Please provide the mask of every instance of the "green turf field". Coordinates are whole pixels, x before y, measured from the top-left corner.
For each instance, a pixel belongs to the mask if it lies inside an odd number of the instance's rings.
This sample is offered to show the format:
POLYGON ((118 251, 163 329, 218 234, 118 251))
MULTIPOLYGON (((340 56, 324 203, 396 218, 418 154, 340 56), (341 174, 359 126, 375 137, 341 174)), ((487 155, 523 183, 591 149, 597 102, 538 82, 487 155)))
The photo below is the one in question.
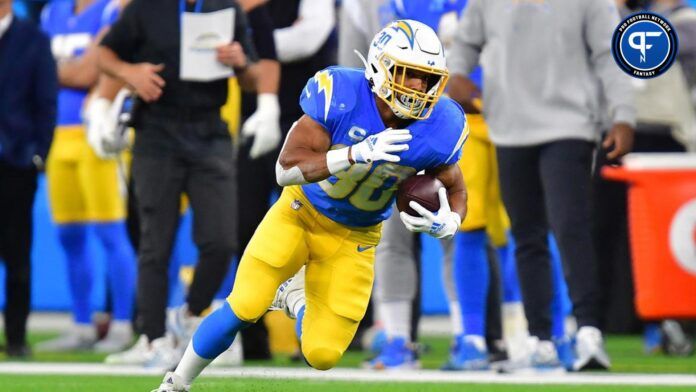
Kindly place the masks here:
MULTIPOLYGON (((572 392, 581 391, 604 392, 616 392, 620 388, 621 392, 654 392, 663 391, 670 392, 693 391, 695 387, 668 387, 592 386, 530 385, 526 386, 510 385, 455 384, 373 383, 302 380, 258 380, 201 378, 195 385, 195 391, 238 392, 261 392, 272 391, 295 392, 322 392, 326 391, 337 392, 400 392, 423 391, 464 392, 468 391, 483 392, 572 392)), ((101 392, 134 391, 149 391, 159 383, 160 379, 155 377, 140 377, 76 376, 72 377, 58 376, 12 376, 0 375, 0 389, 4 392, 23 392, 32 391, 70 392, 97 391, 101 392)))
MULTIPOLYGON (((619 373, 671 373, 696 374, 696 357, 678 358, 665 356, 660 354, 647 356, 643 353, 641 336, 608 336, 606 345, 613 363, 612 371, 619 373)), ((447 357, 449 348, 449 339, 442 337, 426 337, 422 341, 427 348, 421 358, 422 366, 427 369, 438 369, 443 363, 447 357)), ((66 354, 36 354, 33 361, 46 362, 102 362, 104 355, 89 353, 68 353, 66 354)), ((248 361, 249 366, 292 366, 305 367, 305 363, 297 362, 291 362, 287 357, 275 358, 272 362, 264 361, 248 361)), ((366 357, 365 353, 348 351, 338 366, 343 367, 359 367, 361 363, 366 357)), ((33 334, 30 339, 33 343, 56 336, 51 334, 33 334)), ((0 361, 5 359, 4 354, 0 353, 0 361)))
MULTIPOLYGON (((380 392, 443 391, 510 392, 590 391, 594 392, 663 391, 695 391, 696 387, 639 386, 555 385, 453 384, 441 383, 352 382, 346 381, 262 379, 223 377, 204 377, 195 384, 195 391, 285 391, 289 392, 338 391, 380 392)), ((0 374, 0 392, 41 392, 46 391, 71 392, 149 391, 159 383, 160 376, 106 376, 22 375, 0 374)), ((613 362, 613 371, 619 373, 664 373, 696 375, 696 358, 675 358, 658 355, 647 356, 642 353, 642 340, 636 336, 612 336, 607 339, 607 347, 613 362)), ((427 349, 421 357, 424 368, 437 369, 444 361, 448 353, 449 339, 442 337, 431 337, 423 339, 427 349)), ((100 362, 103 356, 89 353, 73 353, 69 354, 36 354, 33 362, 80 362, 89 363, 100 362)), ((282 367, 307 367, 303 363, 293 362, 284 357, 269 361, 247 361, 248 366, 282 367)), ((338 367, 351 368, 359 367, 366 355, 360 352, 347 352, 338 367)), ((32 343, 52 337, 45 334, 31 336, 32 343)), ((0 353, 0 362, 6 359, 0 353)))

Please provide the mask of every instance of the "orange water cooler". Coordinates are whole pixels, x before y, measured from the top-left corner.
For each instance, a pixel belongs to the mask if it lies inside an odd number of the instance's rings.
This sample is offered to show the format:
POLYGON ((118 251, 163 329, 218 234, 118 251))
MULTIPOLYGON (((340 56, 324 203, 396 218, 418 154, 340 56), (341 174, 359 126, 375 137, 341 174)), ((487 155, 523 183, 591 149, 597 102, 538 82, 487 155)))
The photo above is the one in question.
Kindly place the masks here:
POLYGON ((603 176, 609 179, 624 181, 630 184, 628 196, 629 228, 635 286, 635 302, 638 313, 643 319, 696 318, 696 154, 677 153, 653 154, 629 154, 624 159, 622 167, 605 167, 602 171, 603 176))

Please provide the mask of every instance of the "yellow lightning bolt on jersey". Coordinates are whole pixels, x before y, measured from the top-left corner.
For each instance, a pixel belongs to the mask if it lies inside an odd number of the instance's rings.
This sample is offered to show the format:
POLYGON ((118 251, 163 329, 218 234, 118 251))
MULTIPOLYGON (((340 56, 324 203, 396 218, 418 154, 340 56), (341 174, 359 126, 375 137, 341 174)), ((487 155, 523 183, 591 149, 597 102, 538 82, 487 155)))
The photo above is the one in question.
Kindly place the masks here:
POLYGON ((324 70, 316 73, 314 78, 317 82, 318 88, 318 93, 324 92, 325 96, 324 115, 324 120, 326 121, 328 114, 331 102, 333 89, 333 77, 328 71, 324 70))

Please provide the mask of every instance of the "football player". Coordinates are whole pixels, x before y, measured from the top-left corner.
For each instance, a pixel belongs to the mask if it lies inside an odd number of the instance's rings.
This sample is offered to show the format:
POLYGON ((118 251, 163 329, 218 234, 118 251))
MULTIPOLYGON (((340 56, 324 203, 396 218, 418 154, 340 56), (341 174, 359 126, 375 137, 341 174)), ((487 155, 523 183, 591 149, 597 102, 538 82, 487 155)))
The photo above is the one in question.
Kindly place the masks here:
POLYGON ((65 351, 91 348, 96 340, 96 332, 92 324, 91 295, 94 273, 88 250, 88 232, 92 229, 103 249, 107 261, 108 281, 112 294, 113 323, 110 328, 109 338, 98 343, 96 350, 104 352, 118 351, 128 345, 132 339, 131 322, 134 301, 135 257, 127 236, 124 220, 125 204, 120 188, 116 161, 100 159, 88 145, 81 114, 88 91, 95 83, 97 78, 96 53, 92 49, 103 26, 103 16, 109 0, 75 0, 52 2, 45 7, 42 16, 42 29, 52 38, 52 51, 57 61, 61 88, 58 99, 58 127, 47 163, 47 175, 52 217, 57 226, 58 236, 66 255, 75 326, 67 335, 37 345, 37 351, 65 351))
POLYGON ((389 216, 396 188, 403 179, 423 170, 437 177, 445 186, 439 190, 440 210, 430 212, 415 202, 410 203, 420 216, 402 213, 401 217, 408 230, 427 233, 438 238, 452 238, 466 214, 466 189, 457 163, 467 134, 465 117, 461 108, 450 99, 441 97, 448 78, 443 47, 434 31, 421 23, 409 19, 390 23, 373 38, 364 70, 331 67, 317 73, 307 84, 299 100, 305 114, 294 124, 287 137, 277 162, 276 179, 285 189, 258 227, 241 260, 234 287, 224 306, 211 314, 201 323, 176 370, 167 374, 157 391, 188 391, 190 384, 210 362, 230 345, 237 331, 259 319, 272 304, 297 319, 297 330, 306 362, 318 370, 333 368, 346 350, 367 307, 373 282, 374 247, 379 243, 381 222, 389 216))

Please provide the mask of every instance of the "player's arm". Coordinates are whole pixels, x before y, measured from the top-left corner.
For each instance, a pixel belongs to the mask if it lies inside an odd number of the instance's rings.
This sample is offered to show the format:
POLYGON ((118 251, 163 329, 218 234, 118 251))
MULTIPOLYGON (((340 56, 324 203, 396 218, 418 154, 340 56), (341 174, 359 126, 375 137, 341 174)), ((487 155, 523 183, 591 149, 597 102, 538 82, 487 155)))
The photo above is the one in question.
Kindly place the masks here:
POLYGON ((324 127, 307 115, 303 115, 293 126, 289 132, 276 164, 276 178, 279 186, 297 185, 322 181, 330 176, 347 169, 357 163, 368 163, 381 161, 398 162, 401 158, 394 153, 405 151, 409 148, 406 143, 412 138, 408 129, 388 129, 366 139, 352 146, 330 150, 331 144, 331 137, 324 127))
POLYGON ((420 216, 412 216, 405 212, 400 212, 400 217, 407 229, 413 232, 422 232, 427 233, 436 238, 449 239, 454 236, 466 215, 467 209, 467 193, 461 170, 457 164, 451 164, 426 171, 426 173, 434 176, 442 182, 444 187, 439 189, 440 209, 436 212, 431 212, 415 201, 409 203, 410 207, 417 212, 420 216))
MULTIPOLYGON (((97 44, 93 43, 85 51, 83 55, 78 58, 61 62, 58 65, 58 76, 60 85, 65 87, 74 88, 88 89, 95 85, 98 79, 99 73, 97 61, 97 44)), ((99 42, 106 31, 101 31, 94 42, 99 42)))
POLYGON ((463 221, 467 212, 467 192, 461 169, 457 163, 449 165, 443 166, 435 169, 426 171, 426 173, 434 176, 442 182, 447 192, 447 198, 451 211, 456 213, 460 216, 460 221, 463 221))
MULTIPOLYGON (((279 155, 276 165, 276 179, 280 186, 296 185, 320 181, 326 179, 332 174, 329 169, 328 154, 331 142, 330 136, 322 126, 305 114, 291 128, 279 155)), ((333 169, 338 171, 347 169, 350 165, 347 154, 341 159, 337 159, 343 162, 333 169)))

